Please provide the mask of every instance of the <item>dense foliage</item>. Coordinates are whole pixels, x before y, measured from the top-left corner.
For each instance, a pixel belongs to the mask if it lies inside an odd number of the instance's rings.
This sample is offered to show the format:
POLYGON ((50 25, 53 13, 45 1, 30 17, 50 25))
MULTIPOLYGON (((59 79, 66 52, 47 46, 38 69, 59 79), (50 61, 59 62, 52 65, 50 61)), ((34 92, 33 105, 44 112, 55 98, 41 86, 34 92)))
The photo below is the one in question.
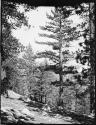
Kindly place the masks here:
MULTIPOLYGON (((2 79, 1 89, 2 93, 7 91, 9 88, 22 95, 29 97, 33 100, 43 103, 49 104, 52 109, 59 109, 61 105, 63 109, 68 111, 72 110, 80 114, 88 114, 94 110, 95 102, 95 50, 94 25, 95 21, 94 20, 94 4, 82 4, 77 6, 57 7, 51 11, 51 15, 48 14, 46 15, 49 20, 45 26, 40 27, 45 33, 43 34, 38 34, 42 37, 46 37, 50 40, 46 42, 37 41, 35 42, 39 44, 51 46, 53 50, 41 52, 34 54, 32 47, 30 43, 26 48, 21 44, 19 43, 17 39, 13 37, 11 33, 13 28, 22 27, 20 26, 24 25, 28 26, 26 18, 23 13, 20 13, 17 8, 18 8, 19 4, 3 1, 2 4, 2 38, 1 49, 2 67, 6 72, 6 78, 2 79), (83 49, 76 52, 76 59, 77 63, 81 63, 83 65, 87 64, 89 67, 88 69, 84 69, 80 72, 78 72, 75 66, 66 66, 67 62, 74 58, 74 53, 70 53, 69 49, 70 45, 70 41, 76 40, 83 35, 84 41, 79 44, 83 49), (77 27, 72 27, 72 21, 68 19, 72 14, 77 14, 85 20, 77 27), (48 58, 54 63, 50 66, 46 61, 38 66, 34 60, 38 58, 48 58), (22 57, 18 58, 19 53, 23 51, 22 57), (49 34, 46 33, 47 30, 49 34)), ((28 7, 26 4, 22 6, 28 7)), ((25 9, 28 11, 28 8, 25 9)))
MULTIPOLYGON (((81 41, 80 46, 84 47, 83 48, 83 50, 82 51, 78 51, 77 54, 77 58, 76 56, 77 63, 79 60, 81 64, 85 65, 86 63, 88 64, 90 68, 89 69, 85 71, 84 69, 83 72, 83 77, 85 77, 90 81, 86 83, 90 84, 89 85, 88 89, 90 92, 90 111, 92 112, 94 110, 95 100, 95 34, 94 36, 95 32, 95 14, 94 16, 95 7, 94 3, 90 3, 86 4, 82 4, 78 7, 79 9, 79 13, 76 14, 79 14, 84 20, 84 22, 78 26, 81 28, 80 34, 81 33, 84 39, 84 40, 83 44, 81 41)), ((85 85, 85 82, 84 83, 85 85)))
POLYGON ((6 73, 6 77, 5 79, 9 80, 7 81, 3 79, 2 82, 2 89, 6 88, 5 85, 6 87, 7 85, 7 90, 10 85, 10 80, 14 79, 14 75, 15 77, 17 73, 16 74, 17 70, 16 68, 17 58, 18 54, 24 50, 24 46, 20 43, 19 43, 17 39, 12 36, 12 29, 19 27, 21 27, 23 25, 28 26, 28 24, 25 16, 23 15, 25 14, 18 11, 19 4, 14 3, 12 2, 2 1, 2 7, 1 5, 2 15, 1 19, 2 21, 2 35, 1 52, 1 61, 2 65, 1 63, 3 69, 6 73), (3 85, 3 80, 7 82, 4 82, 5 84, 4 83, 3 85))

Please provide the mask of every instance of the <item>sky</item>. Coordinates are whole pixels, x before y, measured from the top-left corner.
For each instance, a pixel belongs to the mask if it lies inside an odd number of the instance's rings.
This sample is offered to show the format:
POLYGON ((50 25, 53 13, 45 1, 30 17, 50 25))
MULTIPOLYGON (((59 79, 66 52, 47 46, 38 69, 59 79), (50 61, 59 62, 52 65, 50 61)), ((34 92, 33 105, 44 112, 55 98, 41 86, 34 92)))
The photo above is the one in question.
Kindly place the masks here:
MULTIPOLYGON (((28 24, 31 26, 29 27, 22 26, 22 27, 15 30, 12 30, 12 32, 13 36, 17 38, 19 41, 20 42, 25 46, 26 46, 30 43, 32 46, 33 50, 35 53, 38 52, 46 50, 51 50, 51 47, 50 47, 46 45, 44 45, 36 44, 35 41, 39 41, 43 42, 41 41, 45 42, 49 40, 48 38, 44 38, 40 37, 38 33, 42 33, 45 32, 41 30, 39 26, 44 26, 48 20, 46 16, 46 13, 51 14, 51 10, 55 9, 53 8, 55 7, 43 7, 45 6, 41 7, 43 6, 39 7, 34 10, 30 10, 30 11, 25 13, 25 16, 27 16, 28 22, 28 24)), ((79 49, 83 49, 78 45, 79 42, 83 42, 83 40, 85 39, 81 38, 80 39, 76 41, 72 41, 71 44, 70 51, 73 51, 74 52, 79 49)), ((76 26, 78 24, 79 24, 83 21, 79 16, 75 15, 73 16, 71 16, 70 19, 73 20, 73 24, 71 25, 76 26)), ((72 60, 70 64, 70 61, 69 64, 77 65, 78 68, 78 66, 75 60, 72 60)), ((20 6, 19 9, 19 11, 23 12, 24 10, 22 6, 20 6)), ((81 64, 79 67, 81 71, 81 64)))
POLYGON ((13 36, 14 36, 19 39, 19 43, 20 41, 23 45, 27 46, 29 43, 29 41, 32 46, 34 52, 41 51, 49 48, 47 47, 49 46, 44 46, 36 44, 35 41, 36 40, 40 40, 40 41, 44 40, 45 42, 45 39, 44 38, 40 38, 38 34, 39 33, 41 33, 42 32, 39 27, 40 26, 44 26, 46 24, 47 20, 46 16, 46 12, 50 13, 51 9, 54 9, 51 7, 39 7, 35 10, 31 10, 31 11, 26 13, 25 15, 27 16, 28 19, 29 17, 28 22, 29 26, 30 24, 30 28, 29 28, 22 26, 22 28, 18 28, 17 30, 13 30, 13 36))
MULTIPOLYGON (((50 14, 52 8, 53 11, 54 7, 39 7, 35 10, 32 10, 24 14, 26 15, 28 19, 28 23, 30 26, 30 28, 29 28, 22 26, 22 28, 18 28, 17 30, 13 30, 13 36, 14 36, 19 39, 19 43, 20 41, 23 45, 27 46, 29 43, 29 41, 32 46, 34 52, 39 51, 45 50, 46 49, 50 49, 50 47, 45 45, 40 45, 39 43, 39 45, 35 43, 35 40, 40 41, 45 41, 45 42, 50 39, 46 38, 42 38, 37 34, 43 32, 39 27, 40 26, 44 26, 48 20, 46 16, 46 13, 50 14)), ((80 17, 75 15, 69 18, 73 19, 73 26, 75 26, 83 20, 79 18, 80 17)), ((71 44, 73 44, 72 50, 75 51, 75 49, 77 49, 79 47, 78 44, 79 41, 71 44), (75 44, 75 48, 74 46, 75 44)), ((23 11, 23 8, 20 8, 21 12, 23 11)))

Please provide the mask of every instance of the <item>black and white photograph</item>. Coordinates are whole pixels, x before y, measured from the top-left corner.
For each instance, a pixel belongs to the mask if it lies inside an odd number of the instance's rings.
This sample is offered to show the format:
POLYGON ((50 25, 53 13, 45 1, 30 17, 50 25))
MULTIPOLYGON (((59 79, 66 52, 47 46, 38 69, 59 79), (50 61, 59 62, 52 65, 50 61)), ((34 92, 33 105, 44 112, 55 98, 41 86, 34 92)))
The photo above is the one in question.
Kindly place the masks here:
POLYGON ((1 31, 1 44, 0 42, 1 48, 0 56, 1 64, 1 96, 1 125, 6 125, 11 124, 15 125, 28 124, 86 124, 95 124, 95 49, 96 45, 95 36, 95 1, 85 2, 81 1, 73 3, 73 0, 69 3, 65 1, 52 0, 56 2, 53 4, 46 1, 39 4, 39 0, 24 0, 3 0, 0 2, 1 12, 1 31))

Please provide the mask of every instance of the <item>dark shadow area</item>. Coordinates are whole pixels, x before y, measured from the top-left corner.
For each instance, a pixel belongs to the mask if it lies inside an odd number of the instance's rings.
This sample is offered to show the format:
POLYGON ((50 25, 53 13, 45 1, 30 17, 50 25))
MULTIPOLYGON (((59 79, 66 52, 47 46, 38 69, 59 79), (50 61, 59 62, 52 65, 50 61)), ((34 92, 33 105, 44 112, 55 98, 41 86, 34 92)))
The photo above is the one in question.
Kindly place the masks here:
MULTIPOLYGON (((38 110, 42 110, 42 107, 45 105, 42 103, 34 101, 30 101, 32 102, 28 102, 27 105, 27 106, 31 107, 38 108, 38 110)), ((35 111, 36 111, 36 110, 35 109, 35 111)))
POLYGON ((74 120, 78 121, 82 124, 95 124, 95 118, 91 118, 85 115, 78 114, 74 112, 72 112, 64 111, 66 112, 66 116, 69 116, 70 117, 74 120))

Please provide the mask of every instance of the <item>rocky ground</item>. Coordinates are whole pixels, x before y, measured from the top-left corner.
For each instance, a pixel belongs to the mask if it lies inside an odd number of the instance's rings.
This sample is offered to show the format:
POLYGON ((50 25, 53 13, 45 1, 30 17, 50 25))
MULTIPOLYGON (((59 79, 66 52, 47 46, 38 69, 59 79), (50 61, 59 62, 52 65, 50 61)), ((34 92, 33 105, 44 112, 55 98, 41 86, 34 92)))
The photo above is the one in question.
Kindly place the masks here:
POLYGON ((1 95, 1 125, 9 123, 13 123, 15 124, 20 123, 18 124, 22 123, 26 123, 30 124, 28 123, 35 124, 42 124, 40 123, 45 124, 73 124, 75 123, 80 124, 79 122, 75 121, 70 117, 66 116, 65 117, 59 114, 52 114, 52 112, 48 113, 48 112, 41 109, 35 106, 31 105, 31 104, 36 102, 31 102, 29 106, 29 102, 25 102, 24 100, 20 100, 16 98, 7 98, 1 95))

